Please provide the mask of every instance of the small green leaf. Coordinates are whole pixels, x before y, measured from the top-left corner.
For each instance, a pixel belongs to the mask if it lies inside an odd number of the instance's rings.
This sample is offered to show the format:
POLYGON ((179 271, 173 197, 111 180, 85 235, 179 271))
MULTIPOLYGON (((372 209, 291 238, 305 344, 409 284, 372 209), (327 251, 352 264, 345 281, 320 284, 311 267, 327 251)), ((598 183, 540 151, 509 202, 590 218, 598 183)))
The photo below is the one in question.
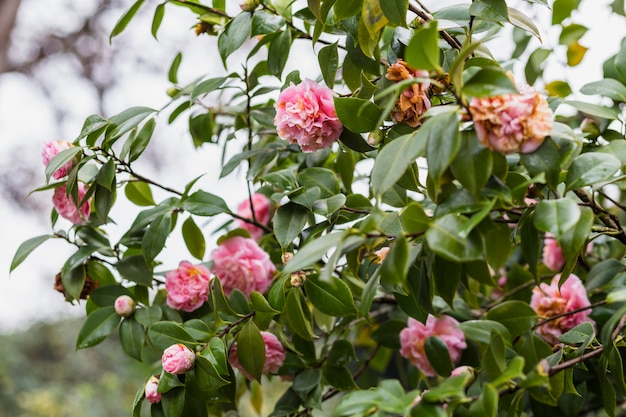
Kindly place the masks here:
POLYGON ((322 75, 327 86, 332 89, 334 87, 336 74, 337 72, 339 59, 338 54, 338 46, 337 42, 320 49, 318 56, 318 60, 322 75))
POLYGON ((283 318, 285 318, 292 332, 296 333, 297 335, 306 340, 312 340, 314 334, 309 310, 307 306, 304 297, 300 288, 293 288, 288 291, 285 301, 283 312, 283 318))
POLYGON ((160 216, 151 222, 147 231, 142 238, 142 250, 148 264, 150 264, 162 250, 164 247, 172 227, 172 213, 168 212, 161 216, 160 216))
POLYGON ((163 20, 165 8, 165 3, 160 3, 155 9, 155 11, 153 17, 151 28, 151 33, 154 38, 157 39, 157 34, 163 20))
POLYGON ((420 203, 415 202, 411 202, 404 210, 402 213, 402 221, 403 225, 407 232, 411 234, 420 233, 426 230, 431 220, 429 216, 425 213, 424 209, 420 203))
POLYGON ((129 157, 128 158, 129 162, 135 161, 144 151, 148 145, 151 139, 156 126, 156 120, 153 118, 146 122, 137 135, 135 136, 130 145, 129 157))
POLYGON ((535 324, 537 319, 537 314, 527 303, 516 300, 511 300, 499 304, 488 312, 485 318, 503 324, 509 331, 512 337, 516 337, 525 333, 531 330, 535 324))
POLYGON ((52 176, 58 169, 62 167, 69 162, 73 160, 76 156, 82 152, 82 148, 79 146, 73 146, 60 152, 53 157, 50 161, 46 167, 45 172, 46 182, 48 182, 52 176))
POLYGON ((111 117, 110 120, 109 126, 106 133, 106 138, 111 141, 120 137, 132 129, 133 129, 147 117, 152 113, 157 112, 154 109, 146 107, 132 107, 121 112, 111 117))
POLYGON ((227 79, 224 77, 217 77, 215 78, 211 78, 203 81, 196 85, 193 89, 191 94, 191 98, 192 102, 196 98, 207 94, 211 92, 216 90, 222 86, 227 79))
POLYGON ((145 0, 137 0, 124 14, 117 22, 114 27, 110 35, 109 40, 111 42, 113 38, 118 35, 124 31, 131 20, 143 4, 145 0))
POLYGON ((133 318, 129 317, 124 319, 121 324, 119 329, 120 341, 122 348, 126 354, 135 359, 141 361, 141 354, 145 339, 145 328, 133 318))
POLYGON ((23 242, 18 248, 12 260, 10 268, 10 273, 16 268, 36 249, 43 243, 54 237, 51 235, 42 235, 35 237, 31 238, 23 242))
POLYGON ((410 248, 408 242, 404 236, 400 235, 394 240, 388 253, 380 267, 380 282, 383 288, 391 292, 396 292, 405 295, 408 293, 407 282, 407 274, 411 264, 410 253, 410 248))
POLYGON ((541 35, 537 27, 531 19, 520 11, 514 8, 509 7, 508 12, 509 22, 515 26, 531 34, 537 38, 541 43, 542 41, 541 35))
POLYGON ((225 201, 221 197, 204 191, 197 191, 191 195, 183 202, 182 207, 185 210, 193 214, 201 216, 214 216, 223 213, 229 213, 230 211, 225 201))
POLYGON ((558 239, 566 232, 577 223, 580 217, 580 207, 572 200, 568 198, 562 198, 555 200, 542 200, 537 206, 535 210, 534 221, 534 226, 539 230, 543 232, 549 232, 556 236, 558 239))
POLYGON ((273 218, 274 233, 278 242, 283 249, 291 245, 294 239, 299 235, 306 224, 308 212, 305 208, 298 204, 292 203, 291 202, 279 207, 276 211, 273 218))
POLYGON ((218 49, 224 65, 226 64, 226 60, 232 53, 240 48, 248 37, 251 30, 251 13, 245 12, 238 15, 228 23, 224 31, 218 36, 218 49))
POLYGON ((161 321, 154 324, 149 328, 148 335, 151 342, 157 349, 164 350, 170 346, 180 343, 190 347, 192 347, 197 344, 194 338, 178 323, 170 321, 161 321))
POLYGON ((408 64, 414 68, 420 70, 434 71, 441 72, 440 61, 440 51, 438 43, 439 35, 438 37, 437 21, 432 21, 420 27, 415 33, 414 33, 405 50, 405 59, 408 64))
POLYGON ((251 319, 243 327, 239 333, 237 339, 237 355, 242 366, 247 371, 258 381, 260 381, 265 361, 265 345, 259 330, 251 319))
POLYGON ((438 336, 431 336, 427 338, 424 346, 426 355, 430 364, 438 375, 445 377, 449 377, 454 367, 447 346, 438 336))
POLYGON ((356 309, 350 288, 339 278, 331 276, 329 281, 320 279, 315 275, 309 275, 305 282, 305 289, 308 297, 314 307, 326 314, 337 317, 341 317, 351 315, 356 313, 356 309))
POLYGON ((499 22, 506 22, 509 20, 508 9, 505 0, 474 0, 471 5, 469 11, 472 16, 475 16, 483 20, 499 22))
POLYGON ((186 246, 189 251, 191 255, 200 260, 202 260, 204 256, 206 248, 206 242, 203 234, 201 230, 197 225, 191 216, 182 224, 182 233, 186 246))
POLYGON ((616 157, 610 154, 588 152, 580 155, 576 158, 568 169, 566 182, 568 190, 574 190, 589 185, 593 185, 599 182, 609 180, 621 167, 621 161, 616 157))
POLYGON ((485 97, 506 94, 514 94, 518 93, 516 86, 506 73, 502 70, 491 67, 487 67, 481 69, 468 80, 463 87, 463 93, 475 97, 485 97))
POLYGON ((146 182, 138 181, 129 181, 125 187, 124 191, 127 198, 133 203, 139 206, 152 206, 156 205, 155 201, 154 201, 150 187, 146 182))
POLYGON ((358 133, 370 132, 376 128, 381 115, 381 111, 379 107, 371 101, 359 98, 351 97, 334 97, 335 108, 338 117, 346 129, 358 133))
POLYGON ((279 78, 280 78, 287 61, 291 47, 292 41, 291 30, 287 28, 272 40, 269 46, 268 55, 268 69, 271 74, 279 78))
POLYGON ((479 343, 487 346, 491 340, 491 334, 495 332, 501 335, 506 341, 511 342, 511 336, 507 328, 502 324, 498 322, 489 320, 471 320, 460 323, 459 327, 464 333, 466 337, 479 343))
POLYGON ((77 349, 82 349, 94 346, 100 343, 108 337, 117 327, 120 322, 121 318, 115 311, 114 306, 110 306, 97 309, 89 315, 88 315, 79 332, 77 337, 76 346, 77 349))
POLYGON ((379 2, 380 6, 386 18, 396 26, 406 26, 406 18, 408 7, 408 0, 383 0, 379 2))

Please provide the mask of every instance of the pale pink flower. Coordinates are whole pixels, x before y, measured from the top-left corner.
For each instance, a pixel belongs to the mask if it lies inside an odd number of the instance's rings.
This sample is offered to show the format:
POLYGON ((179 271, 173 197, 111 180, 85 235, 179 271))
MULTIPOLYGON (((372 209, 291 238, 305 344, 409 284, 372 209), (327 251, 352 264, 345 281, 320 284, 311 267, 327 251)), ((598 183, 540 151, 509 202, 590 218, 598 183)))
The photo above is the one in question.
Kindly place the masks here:
MULTIPOLYGON (((90 212, 90 204, 89 200, 85 201, 80 207, 79 211, 71 196, 66 196, 66 185, 64 184, 56 188, 55 188, 52 201, 55 208, 59 215, 75 224, 82 224, 88 219, 90 212)), ((78 202, 80 203, 86 194, 88 187, 82 183, 77 183, 78 191, 78 202)))
MULTIPOLYGON (((533 289, 530 305, 537 313, 541 318, 548 318, 590 306, 589 300, 584 285, 576 275, 572 274, 568 277, 559 290, 560 274, 557 274, 552 280, 550 284, 542 283, 533 289)), ((537 332, 542 336, 550 343, 558 343, 558 337, 571 329, 577 325, 584 322, 594 322, 589 317, 591 310, 587 309, 576 313, 569 314, 547 322, 537 328, 537 332)))
POLYGON ((448 349, 450 357, 453 363, 457 363, 466 345, 464 333, 460 330, 458 321, 448 315, 443 315, 438 318, 428 315, 425 325, 412 318, 408 318, 408 327, 404 328, 400 333, 400 339, 401 347, 400 352, 402 356, 408 359, 427 376, 433 376, 436 374, 427 357, 425 350, 425 344, 427 339, 432 336, 437 336, 445 343, 448 349))
MULTIPOLYGON (((265 195, 258 193, 252 194, 252 204, 254 208, 254 217, 258 223, 268 226, 271 218, 271 202, 265 195)), ((238 226, 248 231, 251 237, 257 241, 262 237, 265 232, 262 228, 239 219, 236 220, 238 226)), ((238 207, 237 214, 242 217, 251 220, 253 219, 252 210, 250 203, 250 199, 247 198, 242 201, 238 207)))
POLYGON ((451 376, 455 376, 468 375, 473 376, 474 372, 474 370, 472 367, 465 365, 457 367, 451 371, 451 376))
MULTIPOLYGON (((43 164, 47 167, 50 162, 59 152, 72 148, 74 146, 68 141, 51 141, 45 143, 42 152, 42 160, 43 164)), ((73 165, 72 160, 55 171, 52 176, 55 179, 59 179, 68 175, 71 170, 73 165)))
POLYGON ((544 239, 543 254, 543 262, 550 270, 555 271, 559 271, 565 264, 566 260, 561 247, 556 240, 555 236, 547 232, 544 239))
MULTIPOLYGON (((262 372, 264 374, 269 374, 277 372, 284 362, 285 356, 285 349, 275 335, 269 332, 261 331, 261 332, 265 347, 265 360, 262 372)), ((248 371, 244 369, 239 360, 237 350, 237 345, 236 343, 232 345, 229 355, 229 361, 233 367, 237 368, 240 372, 250 380, 255 379, 248 371)))
POLYGON ((546 136, 550 134, 552 126, 552 112, 545 98, 530 87, 526 87, 518 94, 507 94, 483 98, 475 97, 471 99, 469 108, 477 135, 482 144, 486 147, 501 153, 508 154, 517 152, 522 153, 529 153, 535 151, 543 142, 546 136))
POLYGON ((162 394, 158 393, 159 378, 155 376, 151 376, 147 382, 145 386, 145 397, 149 402, 153 404, 161 402, 161 395, 162 394))
POLYGON ((204 302, 208 299, 210 275, 209 269, 202 265, 193 265, 187 261, 182 261, 177 269, 167 272, 165 287, 167 291, 167 297, 166 301, 169 306, 174 309, 190 312, 202 306, 204 302))
POLYGON ((247 296, 253 291, 264 292, 269 287, 276 269, 269 256, 253 239, 234 235, 223 242, 212 253, 213 266, 211 270, 221 281, 225 294, 229 295, 234 289, 238 289, 247 296))
POLYGON ((169 347, 163 352, 162 359, 162 366, 165 371, 172 374, 182 374, 191 369, 195 361, 195 353, 184 344, 178 343, 169 347))
POLYGON ((337 117, 333 99, 333 93, 331 89, 321 86, 314 81, 307 79, 297 85, 292 84, 281 92, 276 103, 276 115, 274 121, 279 136, 291 143, 297 143, 304 152, 312 152, 329 147, 338 139, 343 130, 343 126, 337 117))
POLYGON ((114 308, 117 314, 123 317, 128 317, 132 315, 135 311, 136 307, 136 303, 130 296, 126 295, 122 295, 117 298, 114 303, 114 308))

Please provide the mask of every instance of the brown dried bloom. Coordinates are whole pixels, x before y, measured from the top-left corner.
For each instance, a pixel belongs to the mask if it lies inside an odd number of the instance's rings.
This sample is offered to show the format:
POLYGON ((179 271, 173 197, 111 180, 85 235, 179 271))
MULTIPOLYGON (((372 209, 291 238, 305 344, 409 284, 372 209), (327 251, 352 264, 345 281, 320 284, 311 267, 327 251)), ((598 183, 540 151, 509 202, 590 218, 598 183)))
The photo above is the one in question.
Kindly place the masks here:
MULTIPOLYGON (((432 106, 426 92, 431 82, 427 81, 413 84, 401 93, 395 104, 394 108, 391 112, 392 120, 397 123, 404 122, 413 128, 421 125, 420 117, 432 106)), ((402 60, 398 59, 396 63, 391 65, 387 70, 386 78, 394 82, 399 82, 405 80, 417 78, 428 78, 428 72, 423 70, 415 70, 402 60)))
MULTIPOLYGON (((89 275, 86 275, 85 281, 79 299, 87 299, 90 294, 99 286, 99 283, 91 278, 89 275)), ((62 293, 66 298, 66 299, 71 300, 71 296, 67 293, 62 282, 61 273, 58 273, 55 277, 54 285, 53 288, 58 291, 62 293)))

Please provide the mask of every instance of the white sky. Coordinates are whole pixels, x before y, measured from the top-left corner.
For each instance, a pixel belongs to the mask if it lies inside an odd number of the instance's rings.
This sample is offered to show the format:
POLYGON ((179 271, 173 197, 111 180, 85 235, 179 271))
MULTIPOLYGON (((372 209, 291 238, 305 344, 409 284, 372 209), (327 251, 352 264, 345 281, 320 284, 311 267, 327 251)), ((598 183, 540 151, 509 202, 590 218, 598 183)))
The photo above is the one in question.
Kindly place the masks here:
MULTIPOLYGON (((8 277, 9 265, 19 244, 34 236, 50 233, 48 218, 36 219, 32 213, 21 213, 5 201, 0 201, 0 317, 0 331, 23 326, 37 319, 52 319, 69 314, 83 314, 83 308, 69 306, 52 287, 53 278, 71 252, 70 246, 59 241, 47 242, 8 277)), ((110 115, 131 106, 144 105, 157 108, 168 102, 164 92, 169 86, 166 73, 176 48, 184 46, 185 52, 180 74, 181 81, 189 81, 207 72, 220 73, 224 71, 219 58, 206 36, 198 38, 188 29, 194 21, 185 9, 167 8, 166 19, 159 34, 160 44, 152 39, 149 32, 151 15, 144 17, 120 37, 126 44, 121 52, 156 62, 163 68, 162 74, 139 73, 130 65, 116 68, 123 82, 107 96, 105 104, 110 115)), ((93 91, 86 85, 61 83, 52 93, 65 104, 70 116, 60 128, 44 94, 25 77, 17 74, 0 75, 0 140, 10 148, 17 147, 31 154, 22 158, 41 167, 40 148, 47 140, 72 139, 77 135, 85 117, 95 111, 93 91)), ((198 183, 203 189, 225 197, 233 209, 246 194, 244 183, 239 177, 216 182, 221 148, 207 145, 195 153, 183 125, 169 127, 160 122, 158 137, 151 148, 168 162, 160 170, 149 164, 138 168, 139 172, 179 189, 195 175, 210 172, 198 183)), ((574 15, 573 21, 593 28, 582 38, 581 43, 590 48, 582 64, 565 76, 574 88, 602 78, 601 65, 607 56, 616 52, 626 31, 623 18, 611 15, 607 0, 583 0, 582 10, 574 15)), ((302 57, 311 49, 305 46, 293 51, 285 73, 298 67, 304 77, 316 78, 315 65, 302 65, 302 57)), ((188 254, 178 233, 174 233, 166 248, 168 267, 173 267, 188 254)), ((137 210, 130 205, 118 204, 112 215, 120 225, 112 234, 123 232, 132 219, 125 213, 136 214, 137 210)), ((537 11, 543 24, 539 25, 547 46, 555 45, 557 33, 546 33, 549 23, 549 13, 536 4, 531 10, 537 11)), ((546 72, 548 81, 563 77, 561 67, 549 67, 546 72)), ((62 4, 71 9, 86 2, 77 0, 68 0, 62 4)), ((433 10, 444 3, 440 0, 423 1, 433 10)), ((5 152, 0 158, 3 165, 13 163, 5 152)), ((497 39, 491 47, 495 54, 500 47, 497 39)), ((48 194, 33 197, 47 202, 48 194)), ((110 16, 112 25, 119 16, 110 16)), ((217 226, 217 220, 204 230, 217 226)), ((446 1, 445 4, 456 4, 460 1, 446 1)), ((114 40, 113 49, 117 49, 118 41, 114 40)), ((65 12, 59 9, 53 16, 65 12)), ((31 19, 41 19, 39 13, 31 19)), ((508 41, 504 39, 503 46, 508 47, 508 41)), ((208 236, 207 244, 214 244, 208 236)), ((42 166, 41 183, 44 179, 42 166)), ((50 73, 56 77, 63 74, 50 73)))

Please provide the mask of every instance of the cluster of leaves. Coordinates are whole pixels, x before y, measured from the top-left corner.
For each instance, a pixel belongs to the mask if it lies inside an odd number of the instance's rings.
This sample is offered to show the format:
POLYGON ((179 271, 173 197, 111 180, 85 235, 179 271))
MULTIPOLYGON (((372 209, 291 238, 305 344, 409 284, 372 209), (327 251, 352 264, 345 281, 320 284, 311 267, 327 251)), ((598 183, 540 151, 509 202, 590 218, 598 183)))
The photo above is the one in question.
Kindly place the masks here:
MULTIPOLYGON (((261 245, 281 269, 267 293, 225 295, 218 279, 213 279, 208 303, 190 314, 174 310, 165 303, 160 257, 171 234, 181 232, 191 256, 206 262, 206 239, 197 219, 221 215, 238 218, 222 197, 197 188, 197 177, 179 191, 141 175, 133 167, 151 141, 161 110, 137 106, 110 117, 89 115, 72 148, 58 154, 46 168, 47 179, 70 160, 75 164, 66 181, 68 193, 78 200, 77 182, 90 185, 84 199, 94 201, 89 222, 27 241, 17 250, 11 268, 17 267, 35 248, 50 238, 65 239, 77 249, 60 270, 67 298, 79 299, 88 278, 100 284, 85 302, 88 314, 77 338, 77 348, 93 347, 118 330, 123 351, 161 374, 162 403, 152 406, 152 416, 204 416, 235 408, 243 381, 237 379, 227 360, 229 345, 236 340, 243 355, 242 365, 259 381, 264 360, 260 331, 271 329, 288 351, 280 372, 294 381, 276 404, 272 416, 308 415, 342 392, 332 415, 519 416, 531 410, 536 415, 572 415, 603 407, 611 417, 626 394, 622 357, 626 234, 620 224, 626 207, 620 202, 626 156, 622 107, 626 99, 625 48, 605 63, 605 79, 587 84, 580 92, 604 97, 608 106, 567 99, 568 89, 552 89, 551 109, 575 109, 574 115, 557 117, 551 134, 534 153, 504 156, 480 145, 466 110, 470 99, 517 92, 506 71, 488 51, 488 40, 513 24, 517 59, 539 32, 532 20, 503 0, 480 0, 431 12, 408 0, 309 0, 304 8, 287 1, 263 1, 255 11, 228 15, 225 0, 204 3, 172 0, 156 6, 151 33, 156 36, 168 6, 187 7, 198 19, 197 32, 217 37, 217 46, 225 67, 250 38, 250 49, 229 75, 180 84, 177 74, 183 56, 177 55, 170 69, 172 107, 168 122, 188 114, 190 138, 196 146, 245 142, 242 151, 223 164, 220 179, 244 165, 249 188, 269 195, 278 207, 261 245), (303 43, 313 43, 324 84, 347 93, 334 99, 344 130, 335 147, 307 154, 276 136, 274 102, 281 86, 300 83, 299 71, 283 74, 290 52, 303 43), (554 276, 541 262, 542 235, 552 233, 564 252, 563 281, 572 271, 582 278, 593 304, 595 327, 585 322, 562 336, 558 345, 550 346, 534 331, 546 322, 528 305, 533 286, 554 276), (469 344, 460 362, 473 368, 475 373, 450 377, 453 365, 444 343, 430 337, 424 348, 438 377, 427 378, 398 354, 400 333, 409 316, 421 321, 444 313, 457 318, 469 344), (389 115, 398 97, 411 81, 394 84, 384 77, 387 65, 401 57, 414 68, 430 71, 432 108, 418 129, 392 122, 389 115), (196 367, 182 377, 162 372, 158 358, 164 348, 179 342, 197 350, 196 367), (116 243, 109 240, 110 214, 120 189, 139 208, 133 224, 116 243), (140 305, 133 317, 120 318, 112 305, 119 295, 131 295, 140 305), (170 196, 157 203, 152 194, 156 187, 170 196), (383 247, 391 247, 382 263, 375 252, 383 247), (306 277, 302 286, 292 284, 291 275, 306 277), (283 268, 280 255, 295 253, 283 268), (502 289, 496 281, 505 274, 508 280, 502 289), (579 129, 583 121, 595 129, 579 129)), ((527 57, 526 78, 530 85, 541 77, 541 63, 552 51, 538 48, 527 57)), ((581 26, 563 26, 562 42, 570 55, 580 54, 581 26)), ((563 24, 580 2, 554 2, 553 24, 563 24)), ((120 35, 145 2, 138 0, 117 23, 110 36, 120 35)), ((133 415, 140 415, 143 387, 137 393, 133 415)), ((535 7, 548 7, 547 1, 534 0, 535 7)))

